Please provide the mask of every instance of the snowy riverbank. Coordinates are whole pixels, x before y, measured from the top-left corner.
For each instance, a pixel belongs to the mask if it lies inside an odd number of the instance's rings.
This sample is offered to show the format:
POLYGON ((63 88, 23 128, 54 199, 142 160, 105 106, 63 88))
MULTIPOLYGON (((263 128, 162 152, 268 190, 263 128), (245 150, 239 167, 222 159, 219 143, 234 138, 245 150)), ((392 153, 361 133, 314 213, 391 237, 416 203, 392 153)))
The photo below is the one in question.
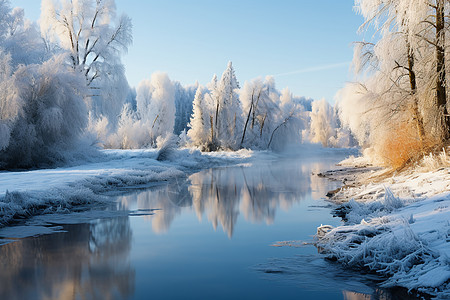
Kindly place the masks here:
MULTIPOLYGON (((202 169, 217 166, 247 162, 253 155, 253 151, 202 153, 198 151, 185 149, 181 150, 173 150, 165 161, 157 161, 158 150, 103 150, 97 158, 93 161, 70 167, 16 172, 0 172, 0 227, 8 224, 18 219, 26 218, 33 215, 57 212, 71 212, 76 206, 100 203, 104 200, 105 193, 133 187, 146 187, 160 182, 178 178, 202 169)), ((264 155, 263 151, 258 155, 264 155)))
POLYGON ((401 286, 411 290, 421 291, 442 299, 450 298, 450 168, 441 168, 431 171, 420 169, 389 176, 382 170, 370 170, 362 168, 358 170, 350 169, 324 174, 331 178, 343 180, 346 187, 334 194, 332 199, 340 203, 345 199, 351 200, 340 204, 334 212, 345 220, 344 224, 336 228, 319 227, 317 245, 327 257, 352 268, 359 268, 375 272, 385 278, 382 287, 401 286))

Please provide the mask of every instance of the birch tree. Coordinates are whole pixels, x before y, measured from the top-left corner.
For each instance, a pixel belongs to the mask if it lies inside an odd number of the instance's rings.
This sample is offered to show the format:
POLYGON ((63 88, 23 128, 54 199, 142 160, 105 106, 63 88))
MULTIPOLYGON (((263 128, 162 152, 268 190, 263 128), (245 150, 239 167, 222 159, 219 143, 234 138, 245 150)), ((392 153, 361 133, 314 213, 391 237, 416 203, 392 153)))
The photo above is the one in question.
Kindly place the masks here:
POLYGON ((62 49, 69 52, 69 65, 75 70, 82 73, 85 77, 87 86, 89 87, 93 103, 91 108, 97 116, 106 112, 107 116, 112 119, 117 118, 128 93, 128 86, 124 74, 124 70, 121 60, 121 55, 127 52, 129 46, 132 42, 132 28, 131 19, 124 14, 117 18, 115 0, 42 0, 40 25, 43 37, 51 43, 56 43, 62 49))

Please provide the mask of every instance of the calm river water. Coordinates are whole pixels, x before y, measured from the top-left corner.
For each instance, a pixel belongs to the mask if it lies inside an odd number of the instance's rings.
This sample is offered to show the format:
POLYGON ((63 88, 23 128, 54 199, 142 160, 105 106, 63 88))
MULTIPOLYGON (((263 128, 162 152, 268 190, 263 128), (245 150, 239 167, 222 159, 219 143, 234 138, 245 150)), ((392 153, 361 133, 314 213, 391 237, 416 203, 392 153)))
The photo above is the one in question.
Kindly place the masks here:
POLYGON ((331 217, 330 206, 323 198, 327 191, 334 189, 340 184, 311 174, 329 169, 345 157, 345 153, 331 151, 324 157, 310 153, 306 155, 262 158, 246 165, 209 169, 180 180, 145 190, 137 190, 113 197, 119 210, 137 210, 141 213, 92 220, 78 224, 62 225, 63 232, 18 240, 0 247, 0 299, 406 299, 402 292, 377 289, 374 281, 357 273, 353 273, 323 259, 314 246, 308 244, 320 224, 338 225, 341 220, 331 217), (290 246, 283 246, 277 241, 291 241, 290 246))

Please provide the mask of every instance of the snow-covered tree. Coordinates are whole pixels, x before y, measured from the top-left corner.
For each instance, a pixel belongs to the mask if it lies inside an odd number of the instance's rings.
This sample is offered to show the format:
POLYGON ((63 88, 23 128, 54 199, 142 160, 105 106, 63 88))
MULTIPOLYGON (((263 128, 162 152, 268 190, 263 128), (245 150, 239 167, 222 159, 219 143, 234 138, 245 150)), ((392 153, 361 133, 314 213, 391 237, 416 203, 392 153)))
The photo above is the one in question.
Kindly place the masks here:
POLYGON ((24 10, 20 8, 11 9, 9 1, 5 0, 0 0, 0 46, 3 52, 11 54, 11 65, 14 69, 21 64, 26 64, 41 63, 50 57, 46 50, 46 46, 34 24, 24 18, 24 10))
POLYGON ((0 167, 13 168, 26 168, 52 165, 65 160, 65 152, 72 150, 76 144, 87 124, 87 112, 83 97, 85 93, 85 86, 82 78, 79 73, 69 69, 62 63, 65 58, 60 55, 40 65, 20 66, 9 81, 10 85, 9 90, 1 90, 1 116, 0 125, 7 125, 10 133, 9 143, 3 142, 0 154, 0 167))
POLYGON ((221 79, 215 90, 213 92, 216 102, 216 110, 214 119, 215 125, 215 136, 222 147, 227 148, 235 149, 239 146, 238 139, 241 133, 243 123, 242 116, 242 111, 237 91, 239 88, 239 84, 236 78, 234 70, 231 62, 229 62, 227 68, 222 75, 221 79))
POLYGON ((324 99, 316 101, 315 100, 312 104, 311 118, 310 125, 310 136, 311 142, 316 143, 321 143, 325 147, 329 146, 329 142, 330 138, 336 136, 336 121, 333 107, 324 99))
POLYGON ((151 137, 151 145, 155 145, 157 137, 161 136, 164 137, 169 134, 173 133, 175 121, 175 88, 174 84, 165 73, 153 73, 150 80, 144 80, 139 83, 137 90, 137 111, 140 117, 149 127, 148 129, 151 137))
POLYGON ((445 73, 448 66, 446 54, 449 43, 445 38, 448 34, 450 6, 443 0, 414 1, 408 0, 355 0, 356 10, 366 19, 361 29, 371 26, 376 30, 376 36, 373 43, 365 42, 356 44, 354 59, 355 71, 364 75, 356 79, 357 83, 348 84, 338 95, 339 114, 342 118, 342 124, 350 128, 360 144, 371 151, 376 160, 388 165, 400 167, 416 159, 427 151, 444 142, 449 138, 450 120, 447 109, 447 88, 449 81, 445 73))
POLYGON ((214 74, 211 80, 207 85, 208 90, 213 91, 217 89, 218 81, 217 75, 215 74, 214 74))
POLYGON ((12 77, 11 62, 11 56, 0 51, 0 150, 5 149, 9 144, 11 136, 11 128, 21 109, 21 102, 18 96, 18 92, 14 84, 14 78, 12 77))
POLYGON ((264 149, 268 145, 270 135, 277 117, 276 115, 279 111, 278 103, 280 99, 280 95, 275 88, 273 77, 266 77, 264 81, 259 77, 249 82, 245 82, 243 87, 240 91, 240 97, 243 108, 243 119, 244 121, 241 140, 240 138, 241 147, 254 147, 264 149))
POLYGON ((190 121, 189 126, 190 128, 187 134, 193 145, 206 146, 208 142, 210 142, 212 138, 210 134, 210 113, 208 112, 208 108, 205 102, 204 95, 205 97, 205 89, 201 86, 199 86, 196 92, 193 104, 193 112, 190 121))
MULTIPOLYGON (((302 132, 305 128, 307 124, 306 121, 307 117, 303 105, 299 103, 294 102, 294 98, 288 87, 280 93, 271 92, 271 98, 276 98, 272 101, 277 105, 270 109, 271 114, 268 117, 270 121, 268 125, 270 132, 267 148, 276 150, 280 150, 289 145, 294 145, 302 142, 302 132)), ((274 89, 274 83, 272 83, 274 89)))
POLYGON ((127 15, 116 16, 115 0, 85 0, 81 1, 63 0, 42 0, 42 11, 40 24, 43 37, 51 43, 56 43, 63 49, 69 52, 69 63, 72 68, 85 76, 86 84, 89 88, 92 101, 91 108, 95 116, 106 115, 113 127, 117 122, 117 118, 125 101, 129 88, 124 75, 124 69, 120 58, 127 50, 132 41, 132 29, 131 20, 127 15))
POLYGON ((188 126, 193 109, 193 103, 196 92, 198 87, 198 82, 194 85, 183 87, 179 82, 175 82, 175 102, 176 112, 175 119, 174 134, 179 135, 182 131, 188 130, 188 126))
POLYGON ((307 115, 305 106, 309 107, 311 100, 300 97, 293 97, 290 91, 286 89, 281 93, 276 89, 273 77, 269 76, 264 79, 258 78, 244 84, 242 90, 239 86, 231 63, 230 62, 219 83, 215 75, 206 88, 200 87, 197 91, 194 101, 193 113, 189 125, 190 129, 188 133, 191 145, 211 151, 222 148, 235 150, 241 148, 264 149, 281 149, 289 143, 300 143, 302 139, 302 132, 305 128, 307 115))

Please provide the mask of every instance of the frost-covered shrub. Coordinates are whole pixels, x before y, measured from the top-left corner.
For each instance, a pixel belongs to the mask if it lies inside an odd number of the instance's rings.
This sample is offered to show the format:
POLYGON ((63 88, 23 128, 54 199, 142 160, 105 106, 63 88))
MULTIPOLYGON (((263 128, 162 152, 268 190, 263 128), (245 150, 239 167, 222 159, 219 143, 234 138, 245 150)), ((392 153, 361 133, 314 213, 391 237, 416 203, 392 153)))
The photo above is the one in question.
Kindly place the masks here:
POLYGON ((421 290, 433 295, 441 295, 443 299, 448 297, 449 278, 448 259, 424 240, 424 235, 419 236, 413 229, 411 223, 415 223, 412 217, 408 220, 404 218, 378 217, 367 222, 363 219, 358 224, 342 226, 324 231, 322 235, 318 235, 317 248, 330 259, 336 260, 348 267, 362 269, 376 273, 386 279, 380 286, 387 287, 402 286, 408 289, 414 289, 421 290))
POLYGON ((351 227, 337 228, 329 231, 319 240, 319 244, 323 252, 328 255, 351 267, 362 267, 376 271, 380 274, 385 275, 392 275, 398 272, 405 271, 424 260, 433 259, 433 252, 423 245, 420 240, 409 227, 406 223, 396 225, 391 223, 387 226, 383 219, 378 219, 369 224, 365 222, 351 227))
POLYGON ((420 171, 425 172, 433 171, 443 167, 450 167, 450 157, 445 148, 438 154, 436 154, 430 153, 429 155, 425 155, 422 159, 419 164, 420 171))
POLYGON ((147 147, 151 140, 150 138, 149 123, 139 119, 135 111, 132 110, 131 105, 125 104, 123 108, 119 118, 119 124, 117 132, 118 143, 118 147, 122 149, 134 149, 147 147))
POLYGON ((18 98, 8 97, 2 100, 2 107, 9 106, 9 118, 4 117, 6 111, 2 111, 2 120, 8 124, 10 129, 10 137, 9 144, 0 153, 0 163, 2 168, 24 168, 51 165, 65 160, 65 151, 70 150, 78 140, 87 124, 87 112, 83 97, 85 93, 83 78, 63 65, 64 56, 58 56, 40 65, 21 66, 14 74, 11 83, 18 98))
POLYGON ((155 158, 159 161, 169 160, 178 146, 178 144, 177 144, 179 140, 178 136, 177 136, 173 134, 170 134, 164 138, 162 137, 158 137, 157 142, 157 146, 160 150, 158 151, 157 158, 155 158))
POLYGON ((352 224, 356 224, 360 223, 363 219, 374 218, 383 216, 387 212, 391 212, 404 206, 403 201, 399 198, 395 196, 389 188, 385 188, 384 197, 382 200, 365 203, 358 202, 352 199, 336 208, 334 211, 334 214, 344 219, 347 223, 352 224))

